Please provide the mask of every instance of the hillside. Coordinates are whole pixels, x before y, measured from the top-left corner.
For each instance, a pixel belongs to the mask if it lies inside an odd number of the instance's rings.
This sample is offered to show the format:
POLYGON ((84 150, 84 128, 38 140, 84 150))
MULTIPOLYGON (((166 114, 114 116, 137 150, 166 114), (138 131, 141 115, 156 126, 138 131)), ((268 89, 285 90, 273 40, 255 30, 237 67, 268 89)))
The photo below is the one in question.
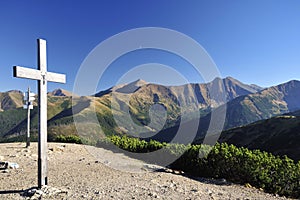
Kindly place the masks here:
MULTIPOLYGON (((279 115, 299 110, 300 108, 300 93, 298 92, 300 89, 300 81, 291 81, 289 82, 265 89, 256 93, 246 95, 237 97, 230 101, 226 105, 226 118, 224 126, 224 130, 236 127, 245 125, 257 121, 270 118, 279 115)), ((208 125, 211 119, 211 113, 201 118, 200 121, 198 133, 198 137, 201 137, 207 131, 208 125)), ((162 134, 170 134, 176 132, 178 130, 178 126, 174 126, 169 129, 162 131, 162 134)), ((193 124, 200 119, 195 119, 185 124, 193 124)), ((224 109, 224 105, 222 105, 218 107, 217 106, 216 110, 220 110, 224 109)))
POLYGON ((271 117, 282 114, 295 111, 300 109, 300 92, 299 94, 300 86, 300 81, 289 81, 291 82, 284 83, 277 86, 272 87, 268 88, 256 93, 243 96, 237 98, 227 104, 227 118, 226 129, 251 123, 259 120, 271 118, 271 117))
MULTIPOLYGON (((295 160, 300 160, 300 146, 299 148, 300 140, 300 115, 296 116, 293 112, 282 116, 273 117, 273 118, 256 122, 245 126, 231 129, 223 132, 219 140, 221 142, 225 142, 239 146, 246 147, 250 149, 258 149, 263 150, 274 153, 276 155, 286 155, 291 158, 295 160)), ((299 112, 294 112, 299 114, 299 112)))

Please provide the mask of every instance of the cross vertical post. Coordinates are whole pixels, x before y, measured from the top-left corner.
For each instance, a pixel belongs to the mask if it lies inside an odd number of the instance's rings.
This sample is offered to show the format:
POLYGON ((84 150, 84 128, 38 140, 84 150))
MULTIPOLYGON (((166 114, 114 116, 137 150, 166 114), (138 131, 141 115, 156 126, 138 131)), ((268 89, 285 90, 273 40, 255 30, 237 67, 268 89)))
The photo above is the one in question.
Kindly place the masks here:
POLYGON ((47 82, 45 78, 47 70, 46 46, 46 41, 44 40, 38 40, 38 70, 40 70, 41 74, 41 78, 38 82, 38 91, 39 111, 39 115, 38 138, 38 167, 38 186, 40 187, 48 184, 48 174, 47 151, 47 82))
POLYGON ((27 99, 28 97, 27 101, 28 99, 27 104, 27 132, 26 143, 26 147, 27 149, 30 145, 30 107, 29 102, 30 102, 29 100, 30 96, 29 98, 30 94, 30 89, 28 86, 27 99))
POLYGON ((14 66, 13 70, 14 74, 13 75, 14 77, 32 79, 38 81, 38 106, 39 110, 38 131, 38 187, 40 188, 43 186, 48 184, 48 174, 47 151, 47 82, 50 81, 50 82, 65 83, 66 81, 66 77, 64 74, 60 74, 49 72, 47 72, 47 68, 46 45, 46 41, 42 39, 38 39, 38 70, 29 68, 26 68, 18 66, 14 66))

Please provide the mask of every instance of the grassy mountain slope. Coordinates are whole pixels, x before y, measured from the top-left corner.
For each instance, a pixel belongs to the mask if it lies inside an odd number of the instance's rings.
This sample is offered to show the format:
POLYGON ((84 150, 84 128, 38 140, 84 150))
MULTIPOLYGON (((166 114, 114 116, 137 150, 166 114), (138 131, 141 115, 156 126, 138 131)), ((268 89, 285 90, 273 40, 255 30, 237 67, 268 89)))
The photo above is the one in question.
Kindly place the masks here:
POLYGON ((23 96, 22 92, 15 90, 10 91, 1 93, 0 91, 0 112, 3 111, 14 109, 18 108, 23 106, 23 96))
POLYGON ((219 142, 225 142, 239 146, 248 147, 246 148, 264 150, 279 155, 287 155, 291 158, 296 160, 300 160, 300 115, 296 116, 292 113, 281 116, 274 117, 270 119, 263 120, 241 127, 230 129, 222 133, 219 142))
POLYGON ((226 123, 225 128, 226 129, 247 124, 260 120, 270 118, 274 116, 279 115, 286 113, 295 111, 300 109, 300 81, 292 81, 265 89, 257 93, 247 95, 239 97, 235 99, 227 104, 227 119, 226 123))

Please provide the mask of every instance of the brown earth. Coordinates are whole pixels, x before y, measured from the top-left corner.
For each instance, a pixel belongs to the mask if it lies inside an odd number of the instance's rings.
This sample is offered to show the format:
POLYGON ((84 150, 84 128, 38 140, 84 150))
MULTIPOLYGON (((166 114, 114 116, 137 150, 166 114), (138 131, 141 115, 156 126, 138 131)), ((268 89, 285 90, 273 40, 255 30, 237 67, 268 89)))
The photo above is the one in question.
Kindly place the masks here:
POLYGON ((33 189, 37 186, 37 143, 32 143, 29 149, 24 148, 25 143, 9 143, 5 144, 0 144, 0 161, 5 161, 17 163, 20 167, 17 169, 0 170, 0 199, 106 199, 214 199, 233 199, 238 200, 246 199, 287 199, 287 198, 275 196, 254 188, 229 183, 223 180, 212 180, 200 178, 190 178, 181 174, 172 173, 172 171, 156 166, 147 164, 127 157, 122 154, 117 154, 107 150, 83 145, 54 143, 49 143, 49 166, 48 187, 44 187, 41 191, 33 189))

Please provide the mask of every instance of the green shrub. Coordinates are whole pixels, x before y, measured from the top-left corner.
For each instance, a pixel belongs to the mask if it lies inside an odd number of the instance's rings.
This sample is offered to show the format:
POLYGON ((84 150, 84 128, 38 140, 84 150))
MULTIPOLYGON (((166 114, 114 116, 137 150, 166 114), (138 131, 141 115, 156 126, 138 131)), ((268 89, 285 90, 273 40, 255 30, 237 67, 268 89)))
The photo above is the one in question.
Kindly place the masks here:
POLYGON ((161 143, 153 140, 148 142, 135 138, 115 136, 112 136, 104 141, 99 141, 97 145, 104 146, 111 143, 120 148, 130 152, 139 153, 145 153, 155 151, 163 148, 164 156, 170 157, 183 155, 169 166, 172 168, 181 170, 196 176, 215 178, 224 178, 232 182, 243 184, 248 183, 258 188, 262 188, 267 192, 296 198, 300 198, 300 161, 297 163, 285 156, 283 157, 275 156, 269 153, 258 150, 250 150, 246 148, 239 148, 233 145, 229 145, 225 143, 217 144, 213 147, 206 145, 194 145, 172 144, 161 143))
POLYGON ((55 142, 70 143, 82 144, 82 141, 80 137, 76 135, 69 135, 65 136, 63 135, 59 135, 55 138, 55 142))

